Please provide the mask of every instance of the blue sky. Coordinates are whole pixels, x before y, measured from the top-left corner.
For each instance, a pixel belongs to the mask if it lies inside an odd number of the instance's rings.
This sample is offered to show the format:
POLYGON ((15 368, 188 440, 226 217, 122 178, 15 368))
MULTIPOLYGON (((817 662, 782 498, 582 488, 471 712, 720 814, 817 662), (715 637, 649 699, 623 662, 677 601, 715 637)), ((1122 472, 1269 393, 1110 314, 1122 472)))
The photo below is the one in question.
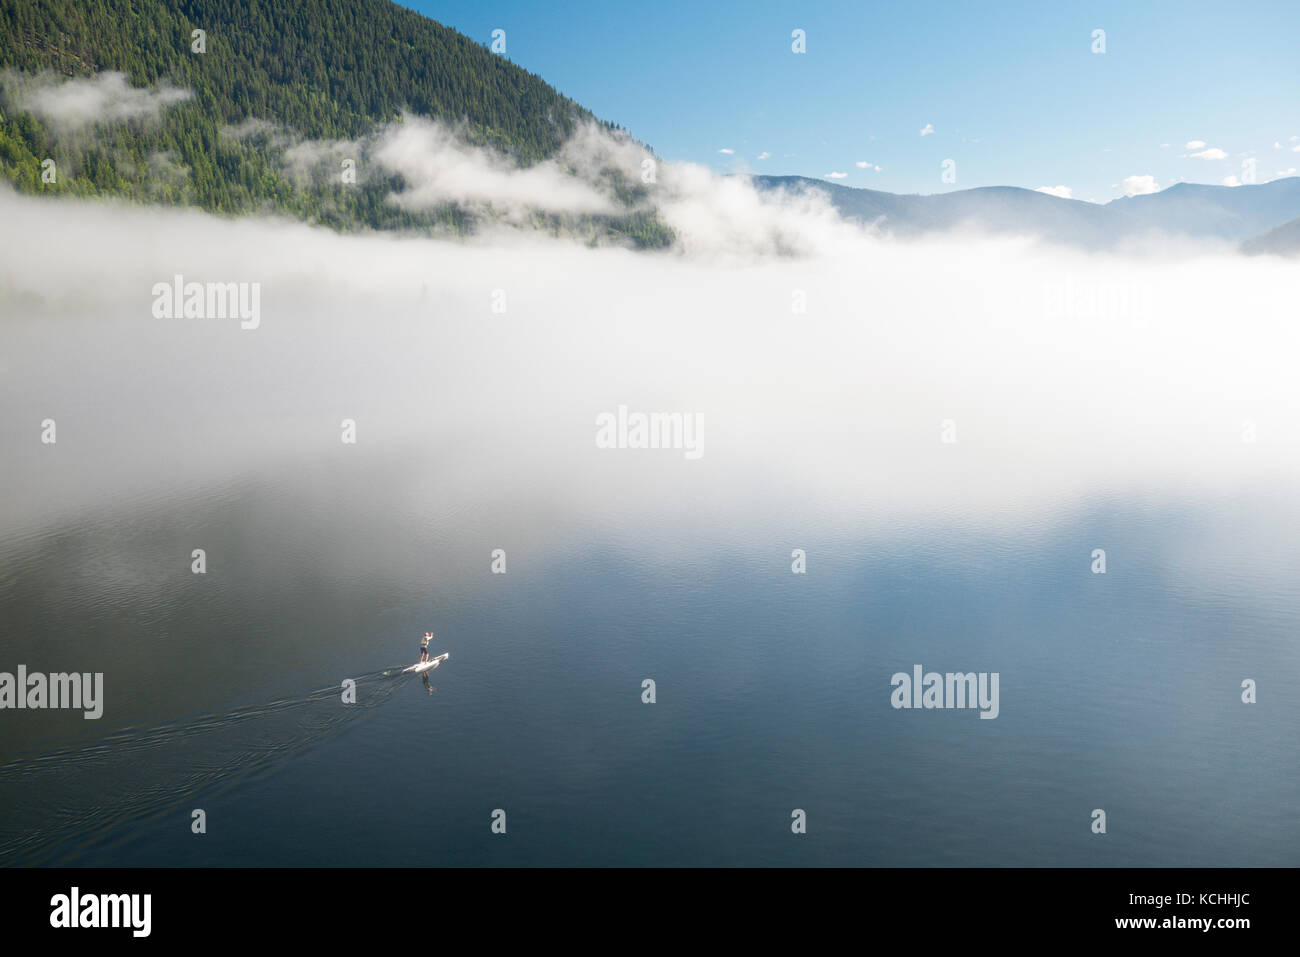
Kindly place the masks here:
POLYGON ((1200 3, 938 2, 706 3, 665 0, 651 4, 563 3, 411 0, 406 4, 486 44, 497 27, 506 31, 507 56, 605 119, 621 124, 667 159, 704 163, 715 169, 829 177, 844 185, 920 194, 989 185, 1069 188, 1074 198, 1101 201, 1182 181, 1213 183, 1249 179, 1248 160, 1259 183, 1300 166, 1300 2, 1293 0, 1200 3), (807 53, 793 54, 791 32, 805 30, 807 53), (1095 29, 1105 30, 1105 53, 1092 53, 1095 29), (941 180, 946 158, 955 161, 956 183, 941 180))

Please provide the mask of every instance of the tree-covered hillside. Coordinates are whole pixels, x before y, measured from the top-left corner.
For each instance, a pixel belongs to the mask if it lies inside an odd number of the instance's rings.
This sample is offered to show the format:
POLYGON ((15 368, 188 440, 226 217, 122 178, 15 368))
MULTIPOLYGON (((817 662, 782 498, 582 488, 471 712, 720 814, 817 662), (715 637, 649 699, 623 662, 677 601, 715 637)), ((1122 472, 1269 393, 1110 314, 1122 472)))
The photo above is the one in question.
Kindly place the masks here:
MULTIPOLYGON (((554 155, 579 122, 596 122, 590 113, 535 76, 452 29, 384 0, 0 0, 0 65, 12 87, 16 70, 25 78, 53 72, 74 78, 121 71, 133 88, 182 88, 194 95, 165 109, 150 123, 129 120, 97 127, 94 136, 63 137, 39 116, 17 107, 10 96, 0 103, 0 173, 25 192, 123 196, 142 201, 195 205, 221 214, 274 210, 338 228, 473 228, 469 215, 451 205, 416 214, 385 201, 401 181, 391 176, 369 176, 352 188, 336 182, 304 182, 286 172, 281 139, 228 134, 253 119, 311 141, 362 138, 408 111, 456 125, 471 142, 507 153, 524 166, 554 155), (41 181, 41 161, 55 157, 59 174, 55 183, 41 181), (205 31, 206 51, 194 53, 191 37, 196 28, 205 31)), ((663 245, 672 236, 652 215, 587 218, 592 232, 629 236, 641 245, 663 245)))

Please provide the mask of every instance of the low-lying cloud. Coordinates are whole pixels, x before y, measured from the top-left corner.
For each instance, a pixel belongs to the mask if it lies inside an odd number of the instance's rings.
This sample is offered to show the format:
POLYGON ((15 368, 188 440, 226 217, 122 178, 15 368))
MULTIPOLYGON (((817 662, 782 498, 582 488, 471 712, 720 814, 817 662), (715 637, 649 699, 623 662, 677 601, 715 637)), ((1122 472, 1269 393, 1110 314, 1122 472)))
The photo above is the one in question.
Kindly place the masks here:
POLYGON ((453 202, 469 209, 486 208, 504 211, 512 219, 521 219, 533 210, 579 214, 607 214, 619 211, 611 199, 552 159, 521 169, 511 159, 487 148, 466 144, 442 124, 410 116, 403 123, 390 125, 381 135, 372 152, 373 159, 385 170, 402 175, 408 188, 392 197, 401 206, 421 210, 453 202))
POLYGON ((1285 308, 1295 284, 1290 264, 1207 251, 1135 257, 1068 250, 1017 239, 941 236, 904 243, 843 222, 814 196, 758 194, 744 178, 715 176, 696 166, 660 168, 656 202, 683 240, 670 254, 594 248, 521 230, 489 230, 465 242, 392 235, 341 235, 296 223, 217 219, 195 211, 42 200, 0 189, 1 402, 14 412, 0 422, 9 479, 0 524, 8 529, 167 494, 202 495, 250 473, 323 475, 350 455, 378 470, 377 496, 401 499, 404 515, 448 515, 472 500, 476 508, 511 512, 526 500, 550 535, 597 526, 610 536, 633 535, 642 521, 742 528, 763 515, 794 523, 814 514, 847 531, 901 521, 1028 522, 1103 495, 1201 495, 1290 481, 1300 463, 1300 389, 1289 365, 1300 335, 1285 308), (179 275, 199 283, 259 283, 261 314, 256 330, 224 318, 155 318, 150 289, 179 275), (596 445, 598 416, 620 408, 697 416, 704 455, 596 445), (340 445, 340 422, 356 421, 358 445, 340 445), (58 421, 57 447, 40 443, 44 419, 58 421))
POLYGON ((223 131, 230 137, 259 140, 280 151, 282 169, 300 185, 338 180, 342 162, 352 160, 356 182, 363 182, 375 171, 400 178, 388 201, 408 210, 426 211, 452 204, 480 216, 479 233, 504 242, 497 230, 532 225, 534 212, 566 217, 652 213, 675 233, 677 253, 719 261, 809 254, 861 231, 842 220, 822 193, 800 189, 756 190, 747 176, 720 176, 701 164, 664 163, 639 142, 593 123, 580 124, 552 159, 520 167, 511 158, 470 142, 464 132, 426 118, 408 116, 383 126, 366 138, 345 141, 300 139, 293 131, 254 120, 223 131), (630 204, 618 195, 616 184, 638 192, 630 204))
POLYGON ((106 71, 87 77, 66 77, 53 73, 30 74, 7 69, 0 77, 0 86, 7 100, 19 109, 30 112, 46 123, 56 133, 68 134, 81 132, 89 128, 131 121, 148 122, 157 120, 166 108, 191 98, 192 92, 164 82, 153 88, 132 86, 123 72, 106 71))

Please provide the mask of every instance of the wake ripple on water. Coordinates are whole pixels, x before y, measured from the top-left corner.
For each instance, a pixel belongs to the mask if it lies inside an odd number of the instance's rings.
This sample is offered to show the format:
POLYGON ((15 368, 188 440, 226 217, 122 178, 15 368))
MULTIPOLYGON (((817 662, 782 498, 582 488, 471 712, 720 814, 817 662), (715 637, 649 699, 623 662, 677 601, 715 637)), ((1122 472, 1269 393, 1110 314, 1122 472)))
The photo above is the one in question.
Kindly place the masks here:
POLYGON ((342 732, 387 700, 408 679, 399 666, 354 677, 358 688, 356 704, 342 704, 340 687, 323 688, 300 696, 191 717, 156 726, 120 728, 93 743, 25 756, 0 765, 0 866, 56 866, 69 864, 88 849, 108 847, 132 839, 144 823, 172 812, 192 798, 223 793, 237 784, 274 772, 289 757, 342 732))

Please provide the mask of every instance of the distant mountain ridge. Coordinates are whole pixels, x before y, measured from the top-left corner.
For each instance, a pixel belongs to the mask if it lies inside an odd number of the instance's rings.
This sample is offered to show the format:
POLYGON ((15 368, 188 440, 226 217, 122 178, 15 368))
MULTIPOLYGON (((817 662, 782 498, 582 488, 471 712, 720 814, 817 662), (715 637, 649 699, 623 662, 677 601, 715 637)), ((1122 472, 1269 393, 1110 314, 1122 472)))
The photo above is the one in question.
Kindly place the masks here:
POLYGON ((1297 218, 1243 244, 1242 251, 1251 255, 1273 254, 1287 256, 1300 256, 1300 218, 1297 218))
MULTIPOLYGON (((1155 233, 1247 243, 1247 248, 1255 248, 1254 241, 1300 216, 1300 177, 1290 177, 1263 184, 1232 187, 1180 183, 1156 193, 1117 199, 1104 205, 1063 198, 1019 187, 984 187, 929 195, 901 194, 847 187, 807 177, 758 175, 751 179, 760 190, 815 190, 824 193, 842 217, 866 223, 876 223, 885 231, 903 239, 965 227, 996 233, 1030 234, 1055 242, 1100 249, 1155 233)), ((1275 243, 1281 252, 1283 239, 1275 243)))

